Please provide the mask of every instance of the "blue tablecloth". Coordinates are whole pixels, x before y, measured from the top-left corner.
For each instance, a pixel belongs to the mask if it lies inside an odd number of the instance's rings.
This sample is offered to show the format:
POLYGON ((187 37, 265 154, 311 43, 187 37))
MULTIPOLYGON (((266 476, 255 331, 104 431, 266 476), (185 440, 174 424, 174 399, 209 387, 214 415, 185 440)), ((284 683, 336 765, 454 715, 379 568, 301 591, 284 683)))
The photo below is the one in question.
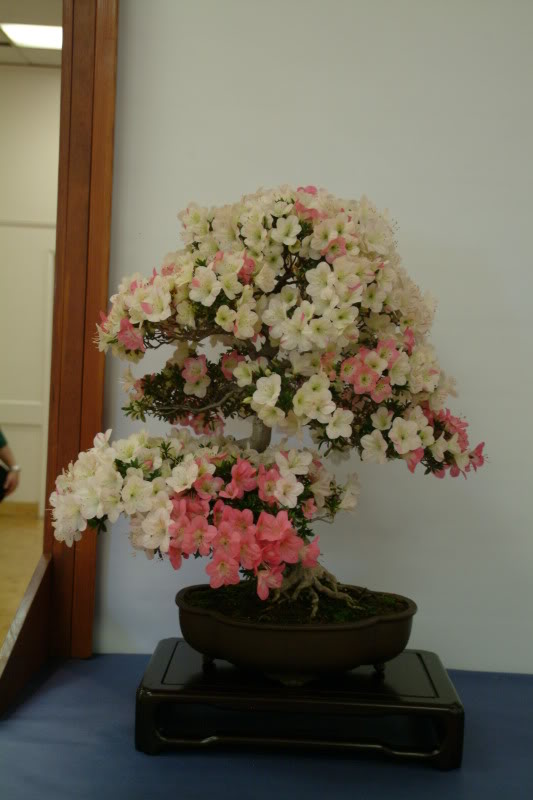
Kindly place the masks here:
POLYGON ((396 763, 366 758, 313 753, 191 752, 147 756, 135 750, 133 742, 135 691, 150 657, 135 655, 103 655, 84 661, 70 661, 44 673, 25 700, 0 722, 0 800, 61 800, 65 798, 107 800, 111 798, 185 800, 260 800, 264 799, 385 800, 442 800, 533 799, 533 676, 453 671, 451 676, 465 706, 466 724, 463 768, 450 772, 440 772, 424 765, 396 763))

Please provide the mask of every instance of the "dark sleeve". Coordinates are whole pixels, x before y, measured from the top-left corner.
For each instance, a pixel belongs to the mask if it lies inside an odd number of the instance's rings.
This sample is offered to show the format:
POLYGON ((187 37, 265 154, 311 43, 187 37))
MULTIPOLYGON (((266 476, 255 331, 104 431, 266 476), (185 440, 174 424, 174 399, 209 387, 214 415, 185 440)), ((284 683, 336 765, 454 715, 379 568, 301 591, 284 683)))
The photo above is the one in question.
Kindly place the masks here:
POLYGON ((6 446, 7 445, 7 441, 4 436, 1 429, 0 430, 0 449, 6 446))

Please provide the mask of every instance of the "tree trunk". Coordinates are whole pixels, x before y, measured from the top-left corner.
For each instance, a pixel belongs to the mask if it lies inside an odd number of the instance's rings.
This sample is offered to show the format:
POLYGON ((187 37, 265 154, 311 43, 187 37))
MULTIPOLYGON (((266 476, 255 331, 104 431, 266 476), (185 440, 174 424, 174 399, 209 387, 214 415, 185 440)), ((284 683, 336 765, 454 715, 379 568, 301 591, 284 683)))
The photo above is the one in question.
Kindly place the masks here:
POLYGON ((264 425, 258 418, 254 418, 252 430, 252 434, 249 440, 250 448, 262 453, 270 444, 272 432, 270 428, 264 425))

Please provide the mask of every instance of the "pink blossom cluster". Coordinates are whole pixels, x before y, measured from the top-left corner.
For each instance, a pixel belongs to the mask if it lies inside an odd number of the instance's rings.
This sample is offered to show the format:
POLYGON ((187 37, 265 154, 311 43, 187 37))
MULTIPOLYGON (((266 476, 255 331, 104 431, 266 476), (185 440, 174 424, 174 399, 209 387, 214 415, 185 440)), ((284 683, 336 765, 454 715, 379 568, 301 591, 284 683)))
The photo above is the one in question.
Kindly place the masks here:
MULTIPOLYGON (((212 588, 238 583, 240 579, 239 569, 251 571, 256 576, 258 596, 263 600, 267 599, 270 589, 281 587, 285 565, 301 562, 307 567, 316 566, 319 553, 318 537, 308 544, 298 535, 285 509, 273 513, 261 511, 256 520, 251 509, 237 509, 218 499, 211 508, 208 500, 190 495, 184 498, 172 499, 173 509, 169 528, 170 540, 168 555, 174 568, 179 569, 183 557, 187 558, 191 555, 213 556, 206 569, 212 588), (207 520, 211 516, 213 525, 207 520)), ((250 486, 249 492, 257 487, 257 481, 252 488, 250 479, 244 478, 240 487, 250 486)), ((243 461, 238 468, 243 473, 243 461)), ((219 497, 228 493, 220 492, 219 497)))

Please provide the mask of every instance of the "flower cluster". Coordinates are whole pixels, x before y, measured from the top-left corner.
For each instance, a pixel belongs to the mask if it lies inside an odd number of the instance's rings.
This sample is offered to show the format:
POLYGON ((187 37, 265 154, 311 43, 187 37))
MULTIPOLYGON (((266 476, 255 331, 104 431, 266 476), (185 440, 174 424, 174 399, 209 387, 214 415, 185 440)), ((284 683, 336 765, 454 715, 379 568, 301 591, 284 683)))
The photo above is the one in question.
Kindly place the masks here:
POLYGON ((432 321, 434 305, 407 276, 396 251, 391 224, 366 200, 343 200, 313 186, 283 187, 246 196, 234 205, 210 209, 192 204, 179 216, 183 224, 184 248, 168 255, 159 271, 146 280, 138 274, 124 280, 99 328, 99 346, 133 362, 141 359, 146 349, 170 342, 178 347, 161 372, 136 379, 129 370, 126 381, 131 397, 125 412, 144 421, 148 413, 173 423, 191 425, 196 432, 219 432, 225 418, 255 414, 265 426, 291 436, 309 425, 316 442, 330 450, 358 449, 366 460, 406 457, 409 465, 422 460, 428 470, 440 476, 443 464, 466 473, 475 451, 453 445, 442 450, 449 431, 433 428, 433 414, 442 410, 447 396, 454 393, 454 382, 439 367, 433 347, 425 340, 432 321), (391 415, 391 439, 368 425, 373 415, 385 408, 391 415), (430 452, 431 436, 413 431, 413 415, 424 416, 435 440, 441 436, 440 448, 430 452), (222 347, 222 355, 213 360, 202 349, 206 343, 222 347))
POLYGON ((242 575, 256 578, 258 595, 266 600, 270 589, 280 587, 286 566, 300 563, 305 567, 316 565, 319 552, 318 539, 313 537, 309 525, 312 520, 331 517, 339 510, 355 508, 359 487, 355 476, 340 488, 324 467, 317 453, 309 450, 268 449, 262 453, 241 446, 229 438, 195 438, 186 431, 175 431, 168 438, 152 438, 144 431, 110 444, 109 432, 97 436, 92 449, 83 453, 57 480, 56 490, 51 497, 56 538, 72 545, 88 527, 103 528, 107 520, 114 523, 122 512, 130 517, 130 536, 133 547, 145 551, 150 558, 157 554, 168 559, 176 570, 188 556, 210 556, 207 570, 212 588, 238 582, 242 575))

